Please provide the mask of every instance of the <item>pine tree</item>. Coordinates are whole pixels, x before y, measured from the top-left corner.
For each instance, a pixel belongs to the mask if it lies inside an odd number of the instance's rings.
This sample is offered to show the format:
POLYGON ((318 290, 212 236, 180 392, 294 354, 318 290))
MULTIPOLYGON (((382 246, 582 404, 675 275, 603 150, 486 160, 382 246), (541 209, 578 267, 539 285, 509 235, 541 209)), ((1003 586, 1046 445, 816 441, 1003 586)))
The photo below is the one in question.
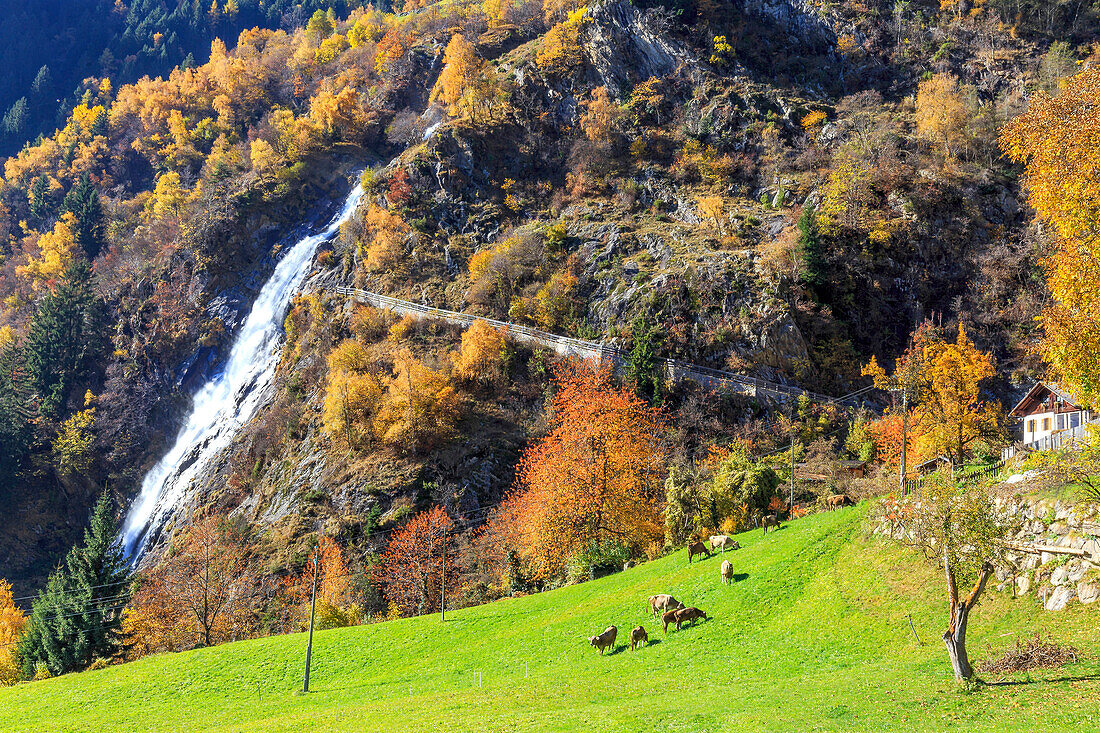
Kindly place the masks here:
POLYGON ((86 261, 78 260, 66 270, 54 293, 47 293, 40 303, 32 321, 26 341, 27 363, 31 381, 40 399, 40 411, 45 417, 56 418, 62 413, 73 385, 90 371, 105 346, 102 304, 93 293, 90 268, 86 261))
POLYGON ((36 221, 40 223, 46 220, 50 216, 49 179, 44 175, 40 175, 34 182, 28 194, 28 204, 31 215, 36 221))
POLYGON ((23 460, 30 451, 34 436, 33 427, 33 399, 23 353, 13 344, 0 348, 0 489, 6 488, 17 475, 23 460))
POLYGON ((812 286, 820 286, 825 282, 824 274, 825 266, 823 248, 818 231, 816 219, 814 213, 810 208, 805 207, 797 224, 798 232, 798 252, 801 263, 800 277, 803 282, 812 286))
POLYGON ((656 368, 657 358, 655 353, 657 329, 646 325, 642 318, 636 318, 632 326, 634 344, 629 356, 628 376, 638 396, 652 401, 658 393, 659 381, 656 368))
MULTIPOLYGON (((76 217, 77 225, 75 232, 75 240, 85 253, 89 260, 93 260, 101 250, 103 243, 103 211, 99 193, 91 182, 89 173, 85 172, 78 183, 66 195, 61 208, 62 213, 71 212, 76 217)), ((105 119, 107 115, 101 115, 100 119, 105 119)))
POLYGON ((37 662, 44 662, 53 675, 86 669, 97 658, 111 658, 120 651, 122 644, 122 610, 130 598, 130 574, 118 536, 118 526, 109 497, 104 493, 95 505, 90 525, 81 544, 70 551, 62 567, 52 574, 45 589, 34 603, 26 633, 20 645, 20 653, 25 675, 32 676, 37 662))

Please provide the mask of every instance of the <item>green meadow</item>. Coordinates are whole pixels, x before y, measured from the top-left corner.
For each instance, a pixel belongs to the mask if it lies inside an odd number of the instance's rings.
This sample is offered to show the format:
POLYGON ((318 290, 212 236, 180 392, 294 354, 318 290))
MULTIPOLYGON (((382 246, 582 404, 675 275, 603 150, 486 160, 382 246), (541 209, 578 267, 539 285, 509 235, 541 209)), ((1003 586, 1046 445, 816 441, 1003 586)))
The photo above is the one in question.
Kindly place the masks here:
POLYGON ((1077 605, 1057 614, 1043 611, 1036 600, 990 591, 972 617, 968 649, 977 660, 1039 630, 1086 653, 1076 665, 996 679, 968 694, 956 688, 941 641, 946 612, 941 578, 906 551, 866 535, 865 506, 800 519, 765 537, 759 530, 738 536, 742 549, 724 554, 734 564, 735 583, 722 585, 719 556, 688 564, 685 550, 600 580, 450 613, 444 623, 438 615, 316 633, 310 694, 299 694, 306 646, 303 634, 253 640, 183 653, 158 655, 128 664, 0 690, 0 727, 7 731, 370 731, 725 731, 1100 730, 1100 608, 1077 605), (714 618, 665 635, 647 613, 647 596, 663 591, 704 610, 714 618), (612 623, 619 627, 618 649, 601 657, 586 640, 612 623), (650 645, 629 652, 629 630, 640 623, 650 632, 650 645))

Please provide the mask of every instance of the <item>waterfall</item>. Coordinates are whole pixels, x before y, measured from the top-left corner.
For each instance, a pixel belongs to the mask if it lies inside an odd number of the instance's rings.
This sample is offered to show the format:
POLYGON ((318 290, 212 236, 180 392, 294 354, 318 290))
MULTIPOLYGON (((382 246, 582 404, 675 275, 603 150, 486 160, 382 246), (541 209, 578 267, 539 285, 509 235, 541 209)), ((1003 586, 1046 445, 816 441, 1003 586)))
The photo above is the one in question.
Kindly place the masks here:
POLYGON ((173 513, 186 499, 190 484, 230 442, 239 428, 252 418, 273 376, 278 362, 282 323, 291 300, 298 291, 312 264, 317 247, 335 235, 342 224, 353 215, 363 194, 362 186, 356 186, 347 198, 341 210, 321 232, 304 237, 286 252, 261 290, 236 338, 225 366, 196 392, 190 412, 172 447, 144 477, 140 493, 131 506, 121 533, 124 549, 134 565, 140 560, 151 537, 156 535, 173 513))

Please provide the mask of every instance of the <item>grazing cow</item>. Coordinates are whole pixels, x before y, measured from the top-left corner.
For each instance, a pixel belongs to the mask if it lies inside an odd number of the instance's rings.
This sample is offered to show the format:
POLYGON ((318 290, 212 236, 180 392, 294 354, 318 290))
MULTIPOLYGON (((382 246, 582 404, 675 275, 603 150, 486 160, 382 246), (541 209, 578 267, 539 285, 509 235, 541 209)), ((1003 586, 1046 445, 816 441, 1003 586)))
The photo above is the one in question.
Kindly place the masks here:
POLYGON ((733 565, 728 561, 723 561, 721 567, 721 576, 727 585, 731 582, 733 575, 733 565))
POLYGON ((681 610, 685 610, 681 605, 681 608, 667 611, 661 615, 661 619, 663 626, 663 630, 667 635, 668 624, 676 622, 676 615, 681 610))
POLYGON ((687 607, 689 608, 680 609, 674 612, 675 614, 676 629, 680 630, 681 624, 690 622, 694 627, 694 620, 701 618, 704 620, 710 620, 705 612, 695 607, 687 607))
POLYGON ((826 504, 831 510, 834 509, 846 506, 854 506, 855 503, 853 499, 845 494, 841 494, 826 498, 826 504))
POLYGON ((643 626, 639 625, 632 630, 631 635, 631 639, 630 650, 633 651, 638 647, 648 643, 648 635, 643 626))
POLYGON ((709 542, 712 550, 716 550, 720 547, 724 553, 728 549, 738 550, 740 546, 738 542, 726 535, 717 535, 709 537, 709 542))
POLYGON ((589 638, 590 645, 599 650, 602 656, 606 648, 614 649, 614 646, 617 634, 617 627, 612 625, 599 635, 589 638))
POLYGON ((689 556, 689 565, 695 555, 701 555, 705 554, 708 558, 712 555, 706 548, 703 542, 695 542, 688 546, 689 556))
POLYGON ((682 603, 676 600, 673 596, 666 594, 660 594, 648 597, 651 614, 656 618, 659 612, 678 609, 684 607, 682 603))
POLYGON ((764 530, 765 536, 769 527, 773 527, 776 529, 780 528, 778 517, 775 513, 761 517, 760 523, 764 530))

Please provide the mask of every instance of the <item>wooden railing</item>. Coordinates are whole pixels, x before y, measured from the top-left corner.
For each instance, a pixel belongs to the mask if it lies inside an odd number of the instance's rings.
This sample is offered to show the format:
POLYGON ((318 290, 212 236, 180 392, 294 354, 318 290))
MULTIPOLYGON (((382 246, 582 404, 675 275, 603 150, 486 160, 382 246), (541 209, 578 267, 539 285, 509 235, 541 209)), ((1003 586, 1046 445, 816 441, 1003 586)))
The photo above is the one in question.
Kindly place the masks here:
MULTIPOLYGON (((538 329, 465 313, 436 308, 359 289, 340 286, 335 288, 335 292, 380 309, 387 309, 397 313, 437 319, 461 325, 468 326, 476 321, 483 321, 506 332, 513 339, 548 347, 561 355, 594 358, 601 363, 609 363, 616 371, 628 365, 628 356, 621 349, 605 344, 562 336, 538 329)), ((672 383, 684 379, 721 390, 730 390, 760 397, 768 397, 782 401, 806 395, 813 402, 824 404, 831 403, 858 407, 864 403, 863 398, 874 388, 869 386, 842 397, 833 397, 805 390, 800 388, 672 359, 665 359, 664 366, 668 380, 672 383)))

